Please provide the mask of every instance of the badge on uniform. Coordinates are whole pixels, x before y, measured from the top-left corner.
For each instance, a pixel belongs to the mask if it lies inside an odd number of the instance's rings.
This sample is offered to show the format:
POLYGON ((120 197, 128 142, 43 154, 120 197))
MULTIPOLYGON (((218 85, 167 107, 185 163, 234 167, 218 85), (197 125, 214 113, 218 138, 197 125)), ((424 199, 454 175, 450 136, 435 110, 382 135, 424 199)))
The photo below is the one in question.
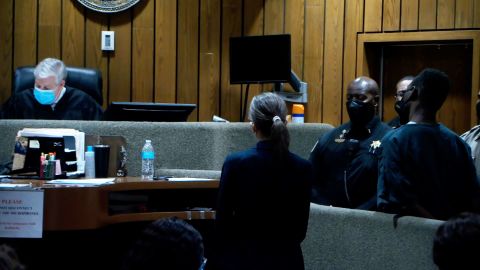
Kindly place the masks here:
POLYGON ((334 140, 337 143, 341 143, 345 142, 345 135, 347 134, 347 130, 344 129, 340 135, 339 136, 339 137, 334 140))
POLYGON ((378 147, 379 148, 381 145, 381 141, 379 140, 373 140, 371 144, 369 150, 370 153, 374 154, 378 147))

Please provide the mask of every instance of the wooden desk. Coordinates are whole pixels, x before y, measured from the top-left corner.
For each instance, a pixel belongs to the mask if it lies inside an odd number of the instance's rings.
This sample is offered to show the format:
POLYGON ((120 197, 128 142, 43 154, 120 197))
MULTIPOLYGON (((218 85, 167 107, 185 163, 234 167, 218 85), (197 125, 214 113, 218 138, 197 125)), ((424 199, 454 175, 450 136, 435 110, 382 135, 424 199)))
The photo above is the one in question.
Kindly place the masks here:
POLYGON ((127 222, 142 221, 152 221, 161 218, 174 216, 184 219, 214 219, 215 215, 215 211, 211 210, 205 211, 198 211, 184 210, 149 212, 147 208, 142 212, 129 213, 123 214, 115 214, 109 213, 110 195, 117 192, 124 192, 136 191, 139 193, 153 191, 178 190, 178 200, 183 200, 182 195, 182 190, 192 190, 196 192, 204 190, 218 190, 219 180, 205 181, 176 182, 166 181, 143 181, 137 177, 125 177, 116 179, 114 184, 92 187, 86 187, 70 185, 53 185, 41 180, 18 180, 14 183, 32 183, 33 186, 44 189, 44 231, 84 230, 97 229, 108 225, 127 222))

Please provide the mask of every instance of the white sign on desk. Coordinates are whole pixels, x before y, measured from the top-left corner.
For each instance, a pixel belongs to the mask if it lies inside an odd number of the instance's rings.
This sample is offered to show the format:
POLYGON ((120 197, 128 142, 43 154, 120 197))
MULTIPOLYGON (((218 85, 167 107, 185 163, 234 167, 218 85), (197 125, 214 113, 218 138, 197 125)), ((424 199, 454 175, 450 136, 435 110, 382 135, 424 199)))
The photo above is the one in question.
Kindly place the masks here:
POLYGON ((33 190, 29 191, 21 190, 0 190, 0 237, 17 238, 41 238, 43 230, 43 218, 44 198, 44 194, 43 190, 33 190))

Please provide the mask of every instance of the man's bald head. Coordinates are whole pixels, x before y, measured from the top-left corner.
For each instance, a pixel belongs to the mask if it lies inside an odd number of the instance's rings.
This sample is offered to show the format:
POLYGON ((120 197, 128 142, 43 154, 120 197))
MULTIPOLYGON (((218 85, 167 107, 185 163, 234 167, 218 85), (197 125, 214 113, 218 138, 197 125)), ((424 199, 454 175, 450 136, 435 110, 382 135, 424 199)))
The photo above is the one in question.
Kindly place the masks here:
POLYGON ((359 77, 350 82, 349 86, 348 84, 347 92, 349 89, 356 90, 360 90, 363 92, 368 93, 374 96, 378 96, 379 89, 378 85, 375 80, 365 76, 361 76, 359 77))

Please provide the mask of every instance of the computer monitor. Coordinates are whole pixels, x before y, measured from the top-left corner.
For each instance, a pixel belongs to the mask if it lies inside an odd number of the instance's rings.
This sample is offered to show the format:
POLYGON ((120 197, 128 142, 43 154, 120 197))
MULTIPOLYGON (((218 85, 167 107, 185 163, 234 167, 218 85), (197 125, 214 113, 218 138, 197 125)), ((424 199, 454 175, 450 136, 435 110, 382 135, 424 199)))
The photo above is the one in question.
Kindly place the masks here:
POLYGON ((230 84, 236 84, 263 83, 280 83, 289 81, 291 74, 291 39, 290 35, 284 34, 280 35, 248 36, 240 37, 230 37, 230 84))
POLYGON ((196 108, 196 104, 159 103, 131 102, 112 102, 105 112, 105 120, 112 121, 138 121, 161 122, 185 122, 192 111, 196 108))

